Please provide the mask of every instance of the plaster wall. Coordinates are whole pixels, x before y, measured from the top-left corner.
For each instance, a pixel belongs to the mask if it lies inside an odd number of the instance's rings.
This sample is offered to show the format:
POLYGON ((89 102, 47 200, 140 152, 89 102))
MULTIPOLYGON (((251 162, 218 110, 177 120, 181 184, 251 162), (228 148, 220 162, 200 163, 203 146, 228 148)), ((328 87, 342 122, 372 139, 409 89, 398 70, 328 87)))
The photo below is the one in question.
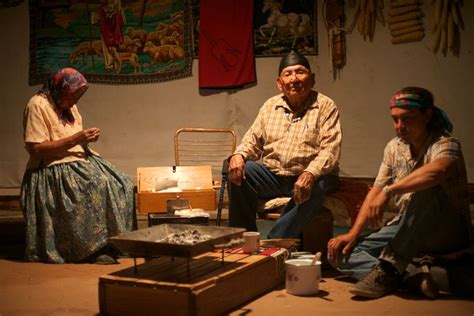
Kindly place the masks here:
MULTIPOLYGON (((340 78, 334 81, 328 54, 327 33, 321 18, 321 7, 322 1, 318 1, 318 16, 319 56, 309 56, 312 68, 316 75, 316 89, 334 99, 340 108, 344 137, 341 164, 341 176, 375 177, 382 157, 384 146, 394 135, 388 109, 388 99, 401 87, 412 85, 425 87, 434 93, 436 103, 447 111, 455 127, 454 133, 462 142, 470 183, 474 182, 474 155, 473 128, 474 108, 471 103, 474 84, 472 73, 474 66, 473 52, 474 46, 474 1, 464 1, 463 14, 466 27, 461 34, 461 57, 453 57, 450 53, 445 57, 430 51, 430 31, 422 42, 397 45, 391 45, 389 30, 378 24, 373 42, 365 42, 357 32, 347 35, 347 64, 340 74, 340 78)), ((78 105, 86 127, 101 127, 101 138, 93 147, 105 157, 134 178, 137 167, 174 165, 173 134, 175 129, 182 127, 232 127, 238 132, 238 143, 251 124, 264 101, 278 92, 275 82, 279 58, 256 58, 257 84, 244 89, 228 91, 203 91, 198 89, 198 60, 193 61, 193 77, 162 83, 124 86, 91 84, 90 88, 78 105)), ((0 9, 0 57, 2 68, 0 75, 0 149, 0 189, 20 186, 27 158, 22 139, 22 111, 28 100, 41 86, 28 86, 29 37, 28 6, 26 2, 18 6, 0 9)), ((353 12, 345 10, 350 23, 353 12)), ((429 4, 425 4, 425 12, 430 16, 429 4)))

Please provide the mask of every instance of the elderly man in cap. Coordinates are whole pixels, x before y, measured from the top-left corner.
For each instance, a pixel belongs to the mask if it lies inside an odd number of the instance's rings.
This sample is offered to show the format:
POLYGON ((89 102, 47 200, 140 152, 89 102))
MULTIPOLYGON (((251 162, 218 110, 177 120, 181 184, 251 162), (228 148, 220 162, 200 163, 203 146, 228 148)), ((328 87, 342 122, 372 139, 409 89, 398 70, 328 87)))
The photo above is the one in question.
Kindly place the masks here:
POLYGON ((371 298, 378 298, 397 290, 404 280, 407 285, 414 285, 428 298, 436 297, 442 276, 436 280, 430 272, 429 266, 422 264, 417 266, 413 258, 428 254, 437 255, 461 249, 469 245, 472 238, 466 168, 459 140, 451 136, 452 125, 444 112, 434 105, 432 93, 420 87, 406 87, 395 94, 390 103, 390 113, 397 136, 390 141, 385 148, 383 160, 373 187, 366 197, 354 225, 349 232, 330 240, 328 244, 328 254, 331 264, 342 272, 360 280, 348 290, 354 295, 371 298), (398 216, 382 226, 383 208, 393 196, 399 211, 398 216))
POLYGON ((316 81, 308 60, 303 56, 293 51, 281 59, 278 72, 277 85, 281 93, 267 100, 261 108, 255 121, 245 135, 240 145, 229 159, 229 225, 235 227, 243 227, 250 231, 257 231, 256 221, 257 199, 270 199, 283 196, 292 197, 268 236, 270 238, 299 238, 305 226, 319 211, 327 193, 338 188, 338 164, 340 153, 342 136, 338 109, 334 101, 322 94, 311 89, 316 81))

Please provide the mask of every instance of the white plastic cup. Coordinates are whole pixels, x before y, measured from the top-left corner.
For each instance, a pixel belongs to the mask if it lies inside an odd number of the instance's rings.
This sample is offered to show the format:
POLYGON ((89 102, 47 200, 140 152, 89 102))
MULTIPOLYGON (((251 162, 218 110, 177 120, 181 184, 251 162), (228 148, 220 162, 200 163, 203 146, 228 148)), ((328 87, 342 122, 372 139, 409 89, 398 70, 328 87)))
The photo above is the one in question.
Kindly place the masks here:
POLYGON ((260 243, 260 233, 258 232, 244 232, 243 235, 244 243, 242 247, 242 251, 245 253, 254 253, 259 251, 260 243))
POLYGON ((311 265, 312 259, 291 259, 285 261, 286 269, 286 277, 285 288, 287 293, 290 294, 300 296, 308 296, 317 294, 319 291, 319 285, 321 277, 321 261, 317 261, 315 265, 311 265))

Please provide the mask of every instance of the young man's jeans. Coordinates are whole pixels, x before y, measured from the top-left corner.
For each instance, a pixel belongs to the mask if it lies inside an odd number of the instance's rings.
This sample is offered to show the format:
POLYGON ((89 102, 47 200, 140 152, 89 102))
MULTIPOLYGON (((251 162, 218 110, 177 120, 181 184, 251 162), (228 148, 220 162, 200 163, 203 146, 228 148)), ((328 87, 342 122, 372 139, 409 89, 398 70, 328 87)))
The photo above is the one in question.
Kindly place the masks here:
MULTIPOLYGON (((266 167, 259 163, 252 161, 247 161, 245 167, 245 179, 239 187, 229 182, 229 224, 233 227, 243 227, 250 231, 257 231, 256 221, 257 203, 258 200, 267 200, 284 196, 288 197, 293 196, 293 188, 298 176, 278 176, 269 171, 266 167)), ((315 180, 311 194, 311 199, 297 206, 292 198, 281 214, 279 219, 268 235, 268 238, 299 238, 303 230, 303 228, 321 209, 325 196, 329 193, 338 189, 339 183, 337 176, 325 175, 315 180)))
POLYGON ((374 232, 360 236, 359 242, 350 255, 348 262, 344 259, 338 270, 357 279, 365 277, 371 270, 373 265, 379 264, 379 259, 392 263, 401 274, 416 255, 444 253, 460 249, 469 244, 469 222, 458 212, 449 208, 446 204, 446 199, 439 187, 430 189, 414 193, 407 210, 397 221, 374 232))

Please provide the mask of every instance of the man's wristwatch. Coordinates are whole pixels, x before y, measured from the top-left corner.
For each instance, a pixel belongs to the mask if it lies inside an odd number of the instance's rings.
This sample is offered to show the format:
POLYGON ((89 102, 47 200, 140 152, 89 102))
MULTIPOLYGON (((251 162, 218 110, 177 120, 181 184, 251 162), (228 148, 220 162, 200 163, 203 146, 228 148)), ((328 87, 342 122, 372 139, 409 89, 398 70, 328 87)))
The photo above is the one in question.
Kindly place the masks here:
POLYGON ((384 191, 385 193, 388 197, 390 197, 394 194, 393 193, 392 189, 390 189, 389 185, 385 185, 382 189, 383 193, 384 191))

